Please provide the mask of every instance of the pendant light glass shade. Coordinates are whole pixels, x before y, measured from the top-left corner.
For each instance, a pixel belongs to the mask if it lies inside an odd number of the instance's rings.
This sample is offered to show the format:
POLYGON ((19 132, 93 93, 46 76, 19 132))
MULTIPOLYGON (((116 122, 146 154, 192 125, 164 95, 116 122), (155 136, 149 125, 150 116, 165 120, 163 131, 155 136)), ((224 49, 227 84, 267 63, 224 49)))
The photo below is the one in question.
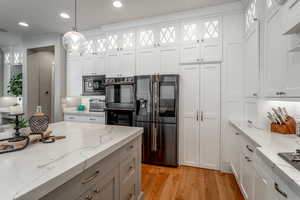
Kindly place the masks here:
POLYGON ((79 33, 77 30, 77 0, 75 0, 75 22, 74 29, 64 34, 63 39, 63 45, 65 49, 68 53, 78 53, 80 54, 85 52, 87 48, 87 41, 83 34, 79 33))
POLYGON ((63 37, 63 45, 66 51, 70 53, 80 53, 78 54, 84 53, 87 47, 87 41, 85 37, 80 33, 76 31, 70 31, 66 33, 65 33, 63 37))

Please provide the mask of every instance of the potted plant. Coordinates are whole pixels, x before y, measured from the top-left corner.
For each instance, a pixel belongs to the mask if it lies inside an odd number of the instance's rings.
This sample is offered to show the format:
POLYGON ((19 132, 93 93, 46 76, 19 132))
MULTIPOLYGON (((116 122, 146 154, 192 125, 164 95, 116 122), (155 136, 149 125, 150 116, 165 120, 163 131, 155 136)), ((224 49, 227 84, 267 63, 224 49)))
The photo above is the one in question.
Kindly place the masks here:
POLYGON ((14 76, 13 76, 9 82, 8 89, 7 93, 13 96, 20 97, 22 96, 22 83, 23 85, 22 77, 22 73, 19 73, 14 76))

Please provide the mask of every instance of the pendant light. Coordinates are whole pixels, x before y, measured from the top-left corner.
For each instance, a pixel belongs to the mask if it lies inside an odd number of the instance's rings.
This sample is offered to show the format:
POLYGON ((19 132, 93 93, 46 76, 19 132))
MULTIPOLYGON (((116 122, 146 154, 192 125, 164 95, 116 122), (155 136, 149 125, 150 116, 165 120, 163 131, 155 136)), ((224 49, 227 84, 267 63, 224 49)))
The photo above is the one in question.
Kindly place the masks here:
POLYGON ((63 39, 63 45, 65 49, 68 53, 77 53, 81 54, 82 53, 86 50, 87 46, 87 41, 83 34, 79 33, 77 27, 77 0, 75 0, 75 23, 72 31, 70 31, 64 34, 63 39))

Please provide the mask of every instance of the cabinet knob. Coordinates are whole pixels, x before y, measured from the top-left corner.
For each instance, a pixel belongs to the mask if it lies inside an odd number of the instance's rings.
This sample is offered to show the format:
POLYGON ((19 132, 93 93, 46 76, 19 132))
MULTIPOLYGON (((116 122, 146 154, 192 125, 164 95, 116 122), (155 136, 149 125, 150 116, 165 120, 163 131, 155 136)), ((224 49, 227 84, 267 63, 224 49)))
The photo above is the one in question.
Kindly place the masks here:
POLYGON ((286 92, 280 92, 280 95, 286 95, 286 92))
POLYGON ((200 40, 198 38, 197 43, 200 43, 200 40))
POLYGON ((241 134, 237 132, 234 134, 237 135, 237 136, 241 134))
POLYGON ((276 95, 280 95, 281 93, 280 92, 276 92, 276 95))
POLYGON ((257 97, 259 95, 256 93, 251 94, 255 97, 257 97))

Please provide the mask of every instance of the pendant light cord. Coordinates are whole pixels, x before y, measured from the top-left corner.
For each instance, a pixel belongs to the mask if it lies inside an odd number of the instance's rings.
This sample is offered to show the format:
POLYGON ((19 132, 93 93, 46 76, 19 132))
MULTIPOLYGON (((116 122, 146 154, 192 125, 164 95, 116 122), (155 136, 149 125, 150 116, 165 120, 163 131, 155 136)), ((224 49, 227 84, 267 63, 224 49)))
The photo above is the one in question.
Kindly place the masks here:
POLYGON ((75 25, 74 29, 77 33, 77 0, 75 0, 75 25))

